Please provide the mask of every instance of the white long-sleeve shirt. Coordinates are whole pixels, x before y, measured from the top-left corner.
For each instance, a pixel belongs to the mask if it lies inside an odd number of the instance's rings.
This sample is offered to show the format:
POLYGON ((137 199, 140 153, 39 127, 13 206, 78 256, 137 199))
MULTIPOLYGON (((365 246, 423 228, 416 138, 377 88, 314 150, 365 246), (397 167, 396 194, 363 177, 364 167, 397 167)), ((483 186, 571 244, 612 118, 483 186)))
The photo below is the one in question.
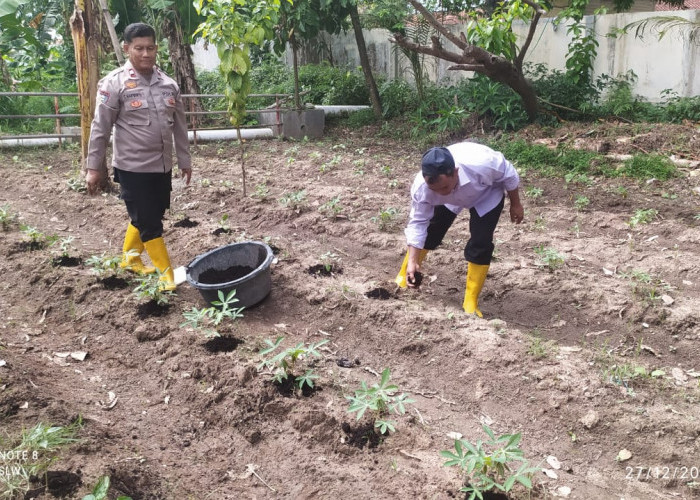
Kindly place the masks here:
POLYGON ((405 230, 408 245, 422 249, 426 240, 428 227, 436 206, 442 205, 458 215, 462 209, 474 208, 481 217, 496 207, 502 199, 506 191, 511 191, 519 187, 519 177, 513 165, 499 152, 480 144, 468 142, 463 142, 447 147, 454 159, 459 181, 453 192, 447 195, 441 195, 429 189, 421 172, 417 173, 411 188, 411 207, 408 225, 405 230))

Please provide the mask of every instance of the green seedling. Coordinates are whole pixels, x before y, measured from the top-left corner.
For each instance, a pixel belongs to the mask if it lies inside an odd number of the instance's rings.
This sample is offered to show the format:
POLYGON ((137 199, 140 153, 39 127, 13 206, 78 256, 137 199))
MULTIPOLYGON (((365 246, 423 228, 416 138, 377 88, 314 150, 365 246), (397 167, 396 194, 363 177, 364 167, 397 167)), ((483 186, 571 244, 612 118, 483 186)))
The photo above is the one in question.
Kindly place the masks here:
POLYGON ((280 203, 286 207, 290 208, 293 210, 297 211, 301 210, 306 203, 306 192, 304 189, 287 194, 283 195, 279 200, 280 203))
POLYGON ((257 184, 255 188, 255 190, 252 194, 253 197, 258 198, 262 201, 266 199, 269 195, 270 191, 268 187, 264 184, 257 184))
POLYGON ((540 198, 543 194, 543 189, 535 186, 529 186, 529 187, 525 189, 525 195, 533 199, 535 199, 540 198))
POLYGON ((590 186, 592 182, 590 178, 586 175, 581 173, 574 173, 573 172, 565 174, 565 181, 567 185, 571 183, 576 184, 580 184, 590 186))
POLYGON ((536 359, 542 359, 556 353, 558 349, 555 341, 549 340, 549 341, 542 339, 540 332, 538 330, 534 330, 528 340, 529 345, 528 348, 527 353, 536 359))
POLYGON ((103 252, 100 256, 94 255, 85 260, 85 264, 89 267, 93 273, 99 276, 103 276, 109 274, 117 274, 120 270, 119 264, 121 261, 121 256, 108 256, 103 252))
POLYGON ((392 172, 392 168, 388 165, 383 165, 380 169, 381 174, 387 176, 391 176, 392 172))
MULTIPOLYGON (((316 343, 309 343, 307 347, 303 342, 296 345, 296 346, 285 349, 273 356, 268 358, 264 358, 258 367, 258 370, 265 368, 273 370, 272 379, 275 383, 281 384, 293 376, 294 384, 301 392, 306 384, 309 388, 314 388, 314 380, 319 377, 314 374, 312 369, 306 368, 303 375, 294 376, 295 371, 302 362, 308 362, 312 358, 321 358, 318 348, 327 343, 327 338, 316 343)), ((278 349, 284 339, 285 338, 280 336, 274 342, 269 339, 265 339, 267 347, 258 352, 260 356, 264 357, 271 354, 278 349)))
POLYGON ((388 182, 388 187, 392 189, 394 189, 398 188, 399 184, 398 180, 397 179, 393 179, 388 182))
POLYGON ((380 231, 386 231, 390 229, 395 224, 395 220, 398 214, 398 209, 391 207, 385 209, 381 208, 379 214, 370 218, 371 221, 379 226, 380 231))
POLYGON ((16 223, 17 216, 11 212, 9 205, 2 205, 0 208, 0 224, 4 230, 2 231, 7 231, 10 227, 16 223))
POLYGON ((578 196, 574 202, 575 209, 580 211, 583 210, 590 205, 590 201, 588 197, 584 196, 578 196))
POLYGON ((67 426, 53 426, 39 422, 34 427, 24 431, 19 439, 6 442, 0 439, 0 448, 4 450, 0 468, 4 473, 0 474, 0 498, 7 499, 23 498, 30 488, 33 478, 42 478, 55 459, 56 452, 61 448, 77 442, 76 436, 82 425, 83 420, 79 419, 67 426))
POLYGON ((321 165, 320 169, 319 167, 320 172, 324 173, 328 172, 337 166, 342 160, 342 155, 335 155, 332 159, 325 163, 321 165))
POLYGON ((340 259, 337 254, 328 251, 320 256, 320 260, 326 272, 330 273, 333 268, 333 265, 339 263, 340 259))
POLYGON ((199 180, 200 186, 205 188, 211 186, 211 180, 207 178, 204 178, 199 180))
POLYGON ((77 192, 87 192, 87 187, 84 178, 79 173, 68 178, 66 182, 70 190, 77 192))
POLYGON ((219 220, 218 225, 219 229, 221 229, 221 231, 226 233, 230 232, 230 228, 228 224, 229 216, 228 214, 223 214, 219 220))
POLYGON ((183 315, 187 321, 179 326, 184 327, 190 327, 196 330, 202 331, 207 338, 221 337, 218 328, 226 319, 233 321, 244 316, 242 313, 245 307, 233 307, 233 305, 240 301, 235 297, 236 289, 230 291, 226 296, 222 290, 217 291, 218 300, 212 301, 212 306, 207 308, 199 309, 194 307, 189 311, 184 312, 183 315))
POLYGON ((627 198, 628 194, 628 190, 623 186, 618 186, 615 190, 623 199, 627 198))
POLYGON ((331 216, 335 220, 339 214, 343 211, 343 207, 340 203, 340 195, 333 198, 319 207, 319 211, 323 212, 331 216))
MULTIPOLYGON (((82 500, 108 500, 108 493, 110 486, 110 476, 104 476, 100 478, 90 494, 84 496, 82 500)), ((121 495, 117 497, 116 496, 116 500, 132 500, 132 497, 121 495)))
POLYGON ((146 300, 153 301, 159 306, 164 306, 168 304, 171 298, 175 295, 174 291, 164 289, 161 278, 165 274, 156 268, 155 273, 140 275, 135 278, 137 285, 133 292, 136 296, 138 301, 146 300))
POLYGON ((60 255, 63 257, 68 257, 70 253, 72 247, 72 243, 74 240, 74 236, 69 236, 67 237, 61 238, 58 242, 60 255))
POLYGON ((28 237, 29 241, 29 245, 31 249, 39 249, 44 248, 48 245, 52 245, 59 237, 55 235, 48 236, 36 228, 31 226, 26 225, 22 225, 20 229, 23 234, 28 237))
POLYGON ((365 160, 361 159, 358 159, 353 161, 353 173, 360 176, 364 175, 364 170, 365 160))
POLYGON ((654 209, 637 209, 633 215, 627 223, 631 228, 633 228, 640 224, 646 224, 654 220, 658 215, 658 210, 654 209))
POLYGON ((492 430, 486 425, 481 425, 488 438, 484 443, 480 440, 473 444, 468 441, 460 439, 454 441, 454 450, 444 450, 440 452, 441 456, 447 459, 444 465, 458 467, 465 473, 466 485, 459 490, 469 494, 469 500, 483 499, 486 492, 492 491, 511 492, 517 481, 530 491, 532 487, 532 475, 541 469, 537 467, 531 467, 528 461, 524 457, 524 453, 518 446, 522 434, 506 434, 496 437, 492 430), (518 464, 518 468, 513 472, 513 467, 518 464))
POLYGON ((347 413, 356 413, 356 419, 360 420, 368 410, 371 413, 375 428, 382 434, 395 431, 395 422, 386 419, 389 414, 405 415, 405 405, 416 402, 403 393, 399 394, 398 386, 390 383, 390 368, 385 368, 382 372, 379 384, 374 384, 370 387, 362 380, 360 389, 354 391, 354 396, 344 396, 351 402, 347 413))
POLYGON ((547 267, 550 271, 554 271, 564 265, 565 259, 563 255, 562 255, 552 248, 541 246, 537 246, 534 250, 539 257, 538 266, 547 267))

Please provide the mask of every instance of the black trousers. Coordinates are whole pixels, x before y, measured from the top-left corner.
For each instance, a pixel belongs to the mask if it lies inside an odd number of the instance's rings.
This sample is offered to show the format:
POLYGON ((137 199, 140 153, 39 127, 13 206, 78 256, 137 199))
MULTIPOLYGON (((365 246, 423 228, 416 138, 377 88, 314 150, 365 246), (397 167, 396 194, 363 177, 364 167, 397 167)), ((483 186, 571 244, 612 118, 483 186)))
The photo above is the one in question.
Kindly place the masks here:
POLYGON ((114 168, 114 181, 120 184, 120 197, 125 203, 131 222, 139 231, 141 240, 145 242, 163 236, 163 224, 162 220, 166 210, 170 207, 170 195, 172 188, 172 171, 165 173, 137 173, 114 168))
MULTIPOLYGON (((470 208, 470 219, 469 223, 470 237, 464 249, 464 255, 466 260, 475 264, 484 265, 490 264, 494 249, 493 236, 504 206, 504 197, 498 205, 483 216, 479 216, 474 208, 470 208)), ((456 214, 444 206, 436 206, 428 228, 427 236, 424 248, 428 250, 433 250, 439 246, 448 230, 456 218, 456 214)))

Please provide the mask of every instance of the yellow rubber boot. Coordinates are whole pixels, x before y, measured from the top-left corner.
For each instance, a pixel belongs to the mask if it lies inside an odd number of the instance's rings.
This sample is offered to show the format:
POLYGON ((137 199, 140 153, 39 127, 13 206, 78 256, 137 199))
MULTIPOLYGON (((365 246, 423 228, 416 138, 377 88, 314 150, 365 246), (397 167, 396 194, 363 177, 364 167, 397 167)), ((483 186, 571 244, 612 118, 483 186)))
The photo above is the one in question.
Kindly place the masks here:
POLYGON ((160 281, 160 290, 171 291, 177 289, 174 281, 174 274, 163 238, 159 237, 144 243, 147 252, 155 266, 161 274, 160 281))
MULTIPOLYGON (((407 288, 406 274, 409 255, 408 251, 407 251, 401 267, 399 272, 394 282, 401 288, 407 288)), ((422 264, 423 261, 427 255, 428 250, 422 248, 419 253, 418 260, 418 265, 422 264)))
POLYGON ((150 274, 155 272, 155 267, 144 265, 140 256, 144 249, 144 244, 142 243, 138 229, 130 223, 127 228, 123 246, 123 253, 122 260, 119 264, 120 268, 127 269, 138 274, 150 274))
POLYGON ((464 311, 468 314, 475 314, 480 318, 484 317, 478 307, 478 298, 484 284, 489 267, 489 265, 480 265, 468 262, 468 268, 466 282, 466 288, 463 306, 464 311))

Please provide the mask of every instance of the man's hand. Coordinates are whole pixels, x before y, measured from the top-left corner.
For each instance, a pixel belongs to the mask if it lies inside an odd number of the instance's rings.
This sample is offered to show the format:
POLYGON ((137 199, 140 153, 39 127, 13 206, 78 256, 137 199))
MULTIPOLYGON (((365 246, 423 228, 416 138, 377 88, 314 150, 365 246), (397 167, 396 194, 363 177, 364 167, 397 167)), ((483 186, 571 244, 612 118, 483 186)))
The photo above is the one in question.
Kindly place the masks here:
POLYGON ((524 209, 520 200, 518 187, 516 189, 507 192, 510 202, 510 215, 511 221, 517 224, 523 223, 524 215, 524 209))
POLYGON ((513 204, 511 201, 510 208, 510 215, 511 221, 517 224, 522 223, 524 216, 524 209, 522 204, 513 204))
POLYGON ((91 169, 87 169, 85 179, 87 187, 87 191, 89 195, 95 195, 99 193, 104 182, 105 176, 102 172, 97 170, 91 169))
POLYGON ((185 184, 189 187, 191 179, 192 174, 192 170, 193 169, 189 168, 187 169, 180 169, 181 171, 181 177, 185 180, 185 184))

